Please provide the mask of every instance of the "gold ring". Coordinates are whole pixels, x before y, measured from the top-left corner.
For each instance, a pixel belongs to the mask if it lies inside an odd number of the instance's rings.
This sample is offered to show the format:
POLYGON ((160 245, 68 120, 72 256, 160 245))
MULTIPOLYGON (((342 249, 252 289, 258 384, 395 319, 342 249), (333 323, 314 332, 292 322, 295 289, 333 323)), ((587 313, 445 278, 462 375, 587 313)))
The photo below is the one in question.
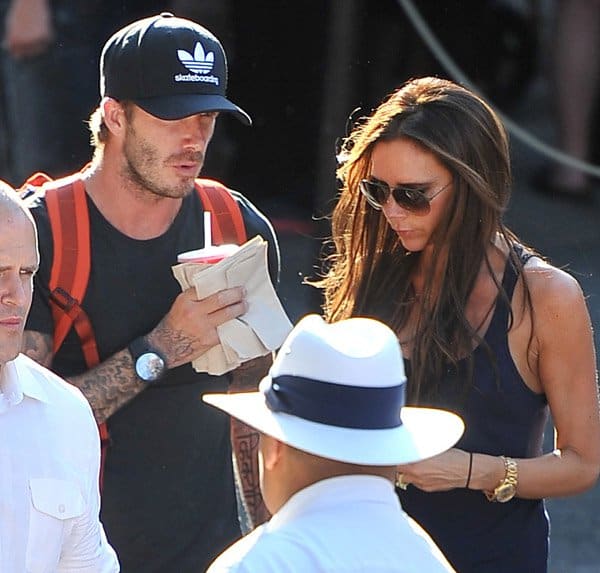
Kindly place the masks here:
POLYGON ((403 481, 403 473, 398 473, 396 479, 396 486, 402 490, 406 490, 409 484, 403 481))

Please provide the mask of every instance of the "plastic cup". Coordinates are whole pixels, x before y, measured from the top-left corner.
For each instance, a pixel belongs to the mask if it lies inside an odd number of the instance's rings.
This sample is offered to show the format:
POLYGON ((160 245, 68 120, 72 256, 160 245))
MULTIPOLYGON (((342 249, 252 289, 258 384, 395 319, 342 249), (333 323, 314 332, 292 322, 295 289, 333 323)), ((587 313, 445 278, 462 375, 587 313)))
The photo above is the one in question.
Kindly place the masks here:
POLYGON ((234 244, 226 244, 222 245, 213 245, 200 249, 185 252, 178 255, 177 259, 179 263, 196 263, 213 264, 218 262, 235 253, 239 248, 239 246, 234 244))

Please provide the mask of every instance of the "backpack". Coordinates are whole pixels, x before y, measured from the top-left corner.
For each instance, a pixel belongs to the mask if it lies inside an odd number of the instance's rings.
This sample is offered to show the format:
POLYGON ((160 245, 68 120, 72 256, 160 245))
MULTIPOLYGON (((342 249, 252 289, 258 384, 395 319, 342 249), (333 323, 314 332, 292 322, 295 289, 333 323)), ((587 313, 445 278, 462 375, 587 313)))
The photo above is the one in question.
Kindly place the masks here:
MULTIPOLYGON (((85 188, 81 173, 53 181, 46 173, 36 173, 27 179, 21 191, 22 198, 40 195, 45 196, 54 245, 49 285, 50 301, 54 324, 53 353, 58 351, 70 330, 74 328, 79 338, 86 365, 91 369, 100 362, 93 327, 87 315, 80 305, 84 298, 88 283, 91 264, 89 216, 85 188)), ((213 244, 235 243, 240 245, 248 240, 240 208, 236 200, 221 183, 207 179, 196 179, 195 188, 205 210, 212 212, 212 232, 213 244)), ((100 486, 102 487, 104 463, 110 439, 106 423, 101 423, 99 427, 101 446, 100 486)))

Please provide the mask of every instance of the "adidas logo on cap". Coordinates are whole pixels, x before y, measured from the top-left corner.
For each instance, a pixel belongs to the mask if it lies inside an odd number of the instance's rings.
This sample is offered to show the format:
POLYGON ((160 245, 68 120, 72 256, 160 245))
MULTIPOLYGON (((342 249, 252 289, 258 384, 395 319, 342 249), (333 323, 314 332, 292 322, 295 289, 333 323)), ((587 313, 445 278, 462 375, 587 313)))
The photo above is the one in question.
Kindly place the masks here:
POLYGON ((213 75, 205 76, 213 69, 214 63, 214 52, 211 51, 206 53, 201 43, 198 41, 196 44, 193 55, 185 50, 181 49, 177 49, 177 55, 181 63, 194 74, 177 74, 173 77, 176 82, 198 82, 212 83, 219 86, 219 78, 213 75))
POLYGON ((212 70, 214 63, 214 52, 209 52, 205 54, 204 50, 200 42, 197 42, 194 51, 193 55, 186 51, 181 49, 177 50, 177 54, 180 61, 186 68, 195 73, 206 74, 212 70))

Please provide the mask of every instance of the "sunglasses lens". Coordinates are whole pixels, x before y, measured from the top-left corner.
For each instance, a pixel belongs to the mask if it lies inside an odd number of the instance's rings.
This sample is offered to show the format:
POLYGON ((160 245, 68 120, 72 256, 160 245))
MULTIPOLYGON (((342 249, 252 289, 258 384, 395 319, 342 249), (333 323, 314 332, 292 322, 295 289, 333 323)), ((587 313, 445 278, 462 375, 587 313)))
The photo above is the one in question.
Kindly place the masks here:
POLYGON ((385 204, 389 195, 389 188, 383 184, 374 181, 362 180, 359 185, 362 193, 373 208, 380 210, 383 204, 385 204))
POLYGON ((417 214, 427 214, 430 210, 430 202, 426 196, 420 190, 403 187, 395 187, 392 192, 395 201, 402 207, 417 214))
POLYGON ((361 191, 373 208, 380 210, 387 201, 391 192, 396 203, 403 208, 419 215, 423 215, 429 213, 430 209, 430 201, 421 190, 404 187, 395 187, 392 191, 386 183, 365 179, 361 181, 359 186, 361 191))

